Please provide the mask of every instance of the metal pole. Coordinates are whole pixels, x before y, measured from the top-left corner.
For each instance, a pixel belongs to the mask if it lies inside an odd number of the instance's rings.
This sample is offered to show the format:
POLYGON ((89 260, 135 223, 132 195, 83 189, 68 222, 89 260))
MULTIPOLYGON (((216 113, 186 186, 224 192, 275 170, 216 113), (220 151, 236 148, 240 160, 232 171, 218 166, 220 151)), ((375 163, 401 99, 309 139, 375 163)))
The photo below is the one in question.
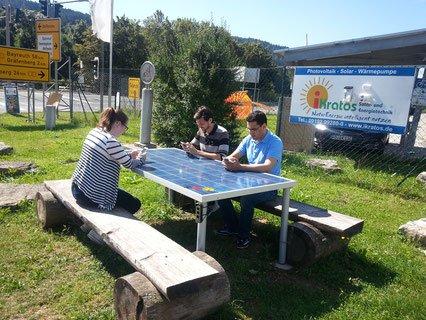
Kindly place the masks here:
POLYGON ((33 123, 37 122, 35 120, 35 84, 32 84, 32 107, 33 123))
POLYGON ((109 78, 108 97, 108 107, 110 107, 112 106, 111 102, 112 90, 112 65, 113 59, 112 55, 113 49, 113 2, 115 1, 111 0, 111 12, 110 33, 111 31, 110 38, 110 45, 109 68, 109 78))
POLYGON ((274 265, 278 268, 286 270, 290 270, 292 268, 290 265, 286 264, 287 242, 288 220, 289 210, 290 192, 290 188, 285 188, 283 191, 283 195, 281 219, 280 238, 279 243, 279 255, 278 262, 274 265))
POLYGON ((151 88, 142 88, 142 105, 141 116, 140 139, 140 143, 148 147, 150 146, 151 130, 152 110, 153 98, 153 94, 151 88))
POLYGON ((55 91, 58 92, 58 63, 56 60, 54 64, 55 74, 55 91))
POLYGON ((46 7, 47 5, 46 10, 46 17, 50 17, 50 0, 46 0, 46 7))
POLYGON ((43 106, 42 104, 43 112, 45 112, 45 105, 46 107, 45 101, 45 97, 46 85, 44 82, 42 85, 42 100, 43 106))
POLYGON ((202 206, 201 213, 201 222, 197 222, 197 236, 196 251, 201 251, 205 252, 206 229, 207 223, 207 203, 202 203, 201 206, 202 206))
POLYGON ((101 49, 100 62, 99 60, 100 66, 100 79, 99 83, 100 87, 100 112, 104 111, 103 110, 103 106, 104 88, 104 43, 102 40, 101 45, 101 49))
POLYGON ((7 1, 6 10, 6 15, 5 19, 6 19, 5 25, 6 33, 6 46, 10 46, 10 23, 11 11, 10 0, 7 1))
POLYGON ((30 101, 31 103, 30 96, 30 85, 31 84, 27 83, 27 100, 28 106, 27 104, 28 108, 28 122, 32 121, 31 120, 31 116, 30 101))
POLYGON ((68 64, 69 82, 69 98, 70 116, 70 120, 74 119, 73 118, 73 89, 72 72, 71 57, 69 57, 68 60, 68 64))

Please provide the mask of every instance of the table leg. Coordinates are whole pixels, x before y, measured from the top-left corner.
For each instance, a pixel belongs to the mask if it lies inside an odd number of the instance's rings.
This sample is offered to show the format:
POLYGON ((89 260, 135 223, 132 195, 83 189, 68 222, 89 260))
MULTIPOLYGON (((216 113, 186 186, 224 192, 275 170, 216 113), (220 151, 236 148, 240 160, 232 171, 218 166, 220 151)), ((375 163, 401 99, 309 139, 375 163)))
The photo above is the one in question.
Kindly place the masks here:
POLYGON ((290 188, 283 189, 283 200, 282 204, 281 223, 280 233, 279 248, 279 255, 278 262, 274 265, 278 268, 286 270, 290 270, 292 267, 286 263, 287 238, 288 222, 289 209, 290 193, 290 188))
POLYGON ((198 222, 197 223, 197 236, 196 251, 205 251, 206 228, 207 224, 207 203, 201 203, 201 216, 198 222))

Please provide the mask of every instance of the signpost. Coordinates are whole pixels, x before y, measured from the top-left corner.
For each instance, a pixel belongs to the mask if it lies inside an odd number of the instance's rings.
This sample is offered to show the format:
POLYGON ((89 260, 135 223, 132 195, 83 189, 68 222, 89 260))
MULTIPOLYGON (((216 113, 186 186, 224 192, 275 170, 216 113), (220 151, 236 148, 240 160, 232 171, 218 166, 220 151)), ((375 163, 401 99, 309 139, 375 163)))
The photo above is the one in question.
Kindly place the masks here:
POLYGON ((28 82, 50 82, 50 70, 49 53, 41 51, 0 46, 0 80, 8 80, 28 82))
POLYGON ((136 100, 136 99, 140 99, 140 78, 129 78, 128 81, 128 98, 136 100))
POLYGON ((50 53, 52 60, 57 62, 61 60, 61 20, 58 18, 50 18, 46 19, 40 19, 36 20, 37 47, 41 51, 46 51, 50 53))
POLYGON ((147 87, 142 89, 142 103, 141 118, 140 141, 140 145, 148 147, 153 147, 150 141, 151 137, 151 122, 152 116, 153 94, 150 85, 154 79, 155 75, 155 67, 150 61, 146 61, 141 65, 140 72, 140 77, 142 81, 147 87))

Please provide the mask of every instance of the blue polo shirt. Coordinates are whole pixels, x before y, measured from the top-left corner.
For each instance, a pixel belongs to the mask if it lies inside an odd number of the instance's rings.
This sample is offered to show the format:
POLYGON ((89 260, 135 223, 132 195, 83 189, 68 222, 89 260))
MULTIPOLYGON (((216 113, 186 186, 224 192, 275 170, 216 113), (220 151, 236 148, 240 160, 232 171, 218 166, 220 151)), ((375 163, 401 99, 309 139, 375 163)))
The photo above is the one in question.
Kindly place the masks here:
POLYGON ((281 171, 281 167, 283 148, 283 144, 280 138, 268 130, 265 136, 261 141, 256 141, 249 135, 244 138, 239 145, 237 149, 238 153, 242 156, 246 156, 249 164, 263 164, 268 158, 272 158, 276 159, 276 163, 272 169, 269 173, 279 176, 281 171))

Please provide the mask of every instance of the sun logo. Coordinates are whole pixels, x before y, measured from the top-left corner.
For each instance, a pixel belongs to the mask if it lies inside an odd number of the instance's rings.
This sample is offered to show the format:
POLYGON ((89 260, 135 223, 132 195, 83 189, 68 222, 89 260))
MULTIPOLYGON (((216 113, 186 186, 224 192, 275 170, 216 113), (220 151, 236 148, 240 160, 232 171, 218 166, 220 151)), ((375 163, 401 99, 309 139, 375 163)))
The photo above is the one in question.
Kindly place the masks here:
POLYGON ((325 78, 321 78, 315 79, 314 77, 313 82, 309 79, 308 83, 305 83, 305 87, 302 89, 301 96, 300 100, 304 110, 308 113, 312 109, 319 109, 321 104, 324 104, 328 99, 328 91, 332 86, 329 81, 324 79, 325 78))

